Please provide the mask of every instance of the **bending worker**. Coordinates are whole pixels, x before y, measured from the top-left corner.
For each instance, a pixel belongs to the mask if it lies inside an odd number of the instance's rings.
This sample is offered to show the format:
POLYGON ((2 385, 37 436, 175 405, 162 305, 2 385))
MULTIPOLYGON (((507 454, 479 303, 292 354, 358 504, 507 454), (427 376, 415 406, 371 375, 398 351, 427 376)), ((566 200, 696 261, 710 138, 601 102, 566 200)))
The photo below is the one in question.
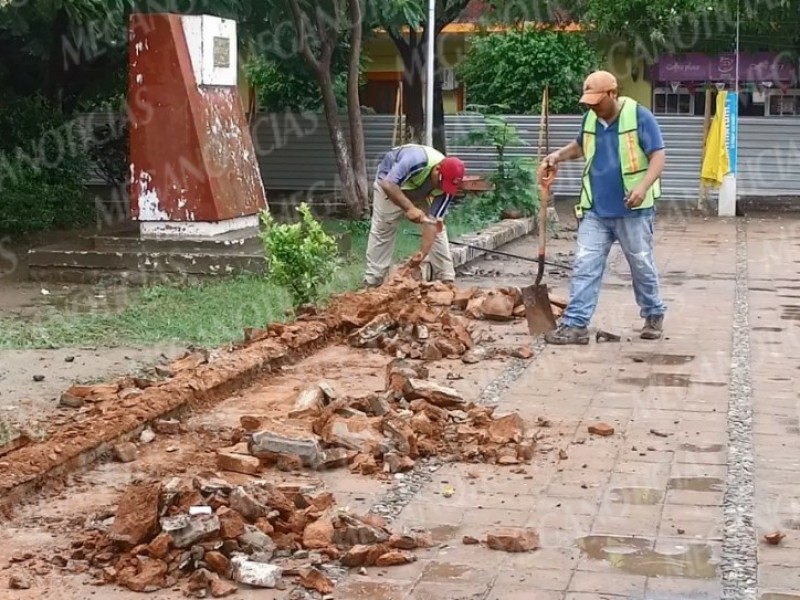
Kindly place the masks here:
POLYGON ((569 301, 557 330, 547 333, 544 339, 551 344, 589 344, 588 326, 596 308, 608 255, 614 242, 618 241, 630 267, 634 295, 644 321, 640 338, 653 340, 661 338, 666 308, 661 296, 654 252, 655 203, 661 196, 660 178, 665 164, 664 142, 659 125, 653 114, 631 98, 618 96, 617 79, 607 71, 596 71, 585 80, 580 102, 588 107, 577 139, 545 158, 540 167, 540 180, 560 162, 584 157, 586 161, 579 204, 575 208, 580 222, 573 274, 571 280, 569 301))
POLYGON ((398 226, 404 216, 413 222, 423 225, 421 251, 415 255, 413 262, 428 264, 432 272, 430 278, 448 282, 455 281, 455 272, 444 222, 444 218, 454 198, 461 186, 465 170, 463 162, 459 158, 445 156, 434 148, 425 145, 407 144, 392 149, 384 156, 378 168, 375 180, 371 224, 367 249, 364 284, 370 288, 381 285, 391 265, 398 226), (427 213, 414 204, 427 201, 427 213))

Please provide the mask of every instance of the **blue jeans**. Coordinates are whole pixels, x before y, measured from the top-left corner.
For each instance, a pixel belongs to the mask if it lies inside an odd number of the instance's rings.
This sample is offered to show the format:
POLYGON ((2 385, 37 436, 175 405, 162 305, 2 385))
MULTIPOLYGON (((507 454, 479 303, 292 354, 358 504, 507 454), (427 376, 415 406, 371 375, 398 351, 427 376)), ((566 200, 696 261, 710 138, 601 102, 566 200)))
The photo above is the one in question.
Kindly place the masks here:
POLYGON ((575 327, 587 327, 596 309, 608 255, 614 242, 618 240, 630 267, 635 298, 641 310, 640 314, 643 318, 664 315, 666 308, 660 296, 658 275, 653 252, 653 233, 654 213, 624 218, 604 218, 596 216, 592 211, 586 211, 578 230, 577 247, 570 287, 570 299, 562 318, 563 325, 575 327))

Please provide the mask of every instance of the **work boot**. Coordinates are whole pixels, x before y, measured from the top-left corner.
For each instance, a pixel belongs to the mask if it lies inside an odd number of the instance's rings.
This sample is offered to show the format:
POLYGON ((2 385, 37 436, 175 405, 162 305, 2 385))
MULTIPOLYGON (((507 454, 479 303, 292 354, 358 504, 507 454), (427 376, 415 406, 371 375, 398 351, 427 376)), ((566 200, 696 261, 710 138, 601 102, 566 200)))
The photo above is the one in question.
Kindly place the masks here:
POLYGON ((660 339, 662 335, 664 316, 662 315, 655 316, 651 316, 646 318, 640 335, 641 339, 652 340, 660 339))
POLYGON ((589 333, 587 327, 574 327, 562 324, 558 328, 545 334, 545 340, 548 344, 559 345, 587 345, 589 342, 589 333))

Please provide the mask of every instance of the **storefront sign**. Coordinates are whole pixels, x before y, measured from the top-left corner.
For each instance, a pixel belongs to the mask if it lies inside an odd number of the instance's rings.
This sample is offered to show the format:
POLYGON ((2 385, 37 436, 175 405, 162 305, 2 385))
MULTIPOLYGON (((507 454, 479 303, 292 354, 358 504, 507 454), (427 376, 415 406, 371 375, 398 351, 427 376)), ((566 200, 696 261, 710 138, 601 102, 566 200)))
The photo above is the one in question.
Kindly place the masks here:
MULTIPOLYGON (((715 56, 697 53, 689 53, 679 56, 661 56, 653 70, 653 78, 657 81, 665 82, 736 81, 736 53, 726 53, 715 56)), ((777 81, 792 82, 797 80, 797 69, 791 58, 784 54, 764 53, 739 53, 739 81, 746 82, 777 81)))

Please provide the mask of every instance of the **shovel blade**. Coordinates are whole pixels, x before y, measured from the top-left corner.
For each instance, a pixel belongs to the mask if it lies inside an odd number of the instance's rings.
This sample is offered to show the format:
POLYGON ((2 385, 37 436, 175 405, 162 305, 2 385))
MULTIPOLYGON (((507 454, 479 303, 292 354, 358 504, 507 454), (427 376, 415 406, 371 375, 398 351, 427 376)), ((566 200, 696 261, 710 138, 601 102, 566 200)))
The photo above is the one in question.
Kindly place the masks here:
POLYGON ((547 287, 545 284, 527 286, 522 289, 522 295, 525 312, 530 334, 532 335, 543 334, 556 329, 556 319, 551 305, 547 287))

